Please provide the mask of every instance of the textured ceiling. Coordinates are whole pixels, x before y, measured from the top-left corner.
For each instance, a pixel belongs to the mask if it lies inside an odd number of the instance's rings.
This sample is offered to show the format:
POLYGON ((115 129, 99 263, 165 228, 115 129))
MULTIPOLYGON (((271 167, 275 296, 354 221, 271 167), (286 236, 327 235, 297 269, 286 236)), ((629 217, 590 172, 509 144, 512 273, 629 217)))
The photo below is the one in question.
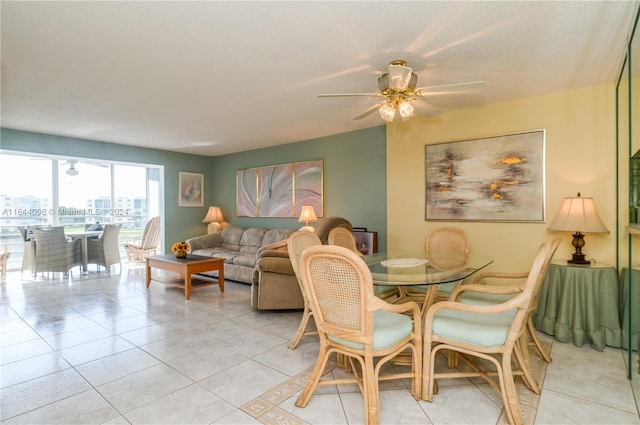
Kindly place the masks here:
MULTIPOLYGON (((314 138, 384 124, 376 113, 362 120, 350 119, 377 102, 374 97, 316 98, 319 93, 376 92, 378 79, 392 59, 405 59, 418 75, 418 87, 486 80, 485 102, 489 103, 615 81, 639 2, 569 1, 273 2, 163 1, 119 2, 70 1, 54 2, 1 1, 1 118, 3 127, 207 155, 218 155, 314 138)), ((433 102, 447 110, 468 106, 464 97, 444 97, 433 102)))

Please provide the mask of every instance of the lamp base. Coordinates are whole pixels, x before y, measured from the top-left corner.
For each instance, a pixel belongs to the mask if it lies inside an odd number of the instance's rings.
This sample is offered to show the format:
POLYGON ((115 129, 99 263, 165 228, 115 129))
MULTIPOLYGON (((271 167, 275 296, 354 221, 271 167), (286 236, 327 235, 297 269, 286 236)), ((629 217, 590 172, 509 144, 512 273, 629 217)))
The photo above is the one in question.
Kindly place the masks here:
POLYGON ((309 226, 304 226, 300 228, 299 231, 302 231, 315 232, 315 229, 313 227, 309 226))
POLYGON ((208 224, 207 229, 207 234, 211 234, 215 233, 220 232, 221 228, 221 224, 218 222, 212 222, 208 224))
POLYGON ((572 259, 566 261, 569 264, 589 265, 592 263, 588 260, 586 260, 584 254, 572 254, 572 259))

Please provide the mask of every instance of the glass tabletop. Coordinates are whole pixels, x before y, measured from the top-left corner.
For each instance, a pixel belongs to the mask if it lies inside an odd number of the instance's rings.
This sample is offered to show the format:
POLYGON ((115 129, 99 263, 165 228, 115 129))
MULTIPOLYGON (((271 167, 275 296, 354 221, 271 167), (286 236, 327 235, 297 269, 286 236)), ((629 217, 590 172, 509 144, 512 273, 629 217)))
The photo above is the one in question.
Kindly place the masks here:
POLYGON ((382 253, 362 256, 372 274, 374 284, 387 285, 419 285, 440 284, 462 280, 468 277, 492 263, 494 259, 485 255, 472 253, 467 256, 465 261, 443 258, 433 259, 428 262, 423 253, 396 253, 392 254, 382 253))

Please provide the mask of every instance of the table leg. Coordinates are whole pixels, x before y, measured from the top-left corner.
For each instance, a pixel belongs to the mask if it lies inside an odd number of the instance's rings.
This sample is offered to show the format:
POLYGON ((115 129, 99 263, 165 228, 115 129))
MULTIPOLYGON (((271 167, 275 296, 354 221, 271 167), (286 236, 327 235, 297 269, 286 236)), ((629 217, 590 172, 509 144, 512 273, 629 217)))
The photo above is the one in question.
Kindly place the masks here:
POLYGON ((185 285, 185 296, 186 300, 190 300, 191 291, 192 287, 191 286, 191 273, 187 270, 185 273, 185 279, 184 277, 185 285))
POLYGON ((82 250, 82 274, 87 276, 88 272, 88 241, 87 237, 83 237, 81 238, 82 250))
POLYGON ((149 260, 147 258, 146 263, 146 287, 149 288, 151 280, 151 268, 149 264, 149 260))
POLYGON ((224 292, 224 266, 221 266, 219 270, 218 281, 219 287, 221 292, 224 292))

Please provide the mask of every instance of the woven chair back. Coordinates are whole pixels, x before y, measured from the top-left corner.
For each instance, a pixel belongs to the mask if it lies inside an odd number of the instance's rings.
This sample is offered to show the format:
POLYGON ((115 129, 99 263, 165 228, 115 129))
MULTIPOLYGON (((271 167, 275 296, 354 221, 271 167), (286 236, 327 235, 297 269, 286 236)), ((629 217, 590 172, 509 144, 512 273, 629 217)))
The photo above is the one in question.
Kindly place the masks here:
POLYGON ((45 249, 55 249, 55 247, 66 242, 66 238, 64 232, 64 228, 59 226, 54 227, 44 228, 33 228, 33 238, 35 239, 37 248, 36 249, 44 250, 45 249))
POLYGON ((534 301, 537 289, 540 287, 541 283, 544 278, 550 262, 557 247, 555 240, 543 243, 539 248, 523 288, 523 292, 517 295, 504 304, 509 304, 518 309, 514 317, 509 335, 505 344, 506 349, 511 350, 519 337, 525 330, 525 326, 531 306, 534 301))
POLYGON ((467 235, 462 229, 451 226, 443 226, 432 230, 427 235, 425 239, 425 255, 430 264, 437 269, 444 270, 459 268, 465 266, 469 252, 469 240, 467 235))
POLYGON ((557 237, 547 243, 547 255, 546 260, 541 269, 536 285, 533 290, 532 300, 530 304, 529 310, 530 314, 537 308, 538 302, 538 296, 539 290, 544 279, 547 273, 551 260, 557 249, 561 241, 561 237, 557 237))
POLYGON ((104 226, 104 231, 102 236, 103 244, 105 251, 110 250, 118 250, 118 245, 119 235, 121 228, 121 224, 108 224, 104 226))
POLYGON ((296 231, 290 235, 287 241, 287 247, 292 267, 301 287, 301 289, 305 298, 305 293, 300 280, 299 267, 300 259, 303 251, 312 246, 322 245, 322 243, 315 233, 306 231, 296 231))
POLYGON ((367 309, 367 301, 374 298, 373 284, 370 272, 363 260, 354 252, 346 248, 332 245, 322 245, 308 248, 302 254, 300 265, 300 270, 302 281, 308 295, 318 329, 321 334, 329 334, 352 341, 371 345, 373 341, 373 312, 367 309))
POLYGON ((328 240, 328 244, 331 245, 341 246, 351 250, 361 255, 357 249, 356 242, 352 232, 346 228, 342 227, 336 227, 329 232, 328 240))
POLYGON ((160 241, 160 217, 154 217, 148 221, 143 232, 141 243, 141 249, 151 249, 155 248, 159 245, 160 241))

